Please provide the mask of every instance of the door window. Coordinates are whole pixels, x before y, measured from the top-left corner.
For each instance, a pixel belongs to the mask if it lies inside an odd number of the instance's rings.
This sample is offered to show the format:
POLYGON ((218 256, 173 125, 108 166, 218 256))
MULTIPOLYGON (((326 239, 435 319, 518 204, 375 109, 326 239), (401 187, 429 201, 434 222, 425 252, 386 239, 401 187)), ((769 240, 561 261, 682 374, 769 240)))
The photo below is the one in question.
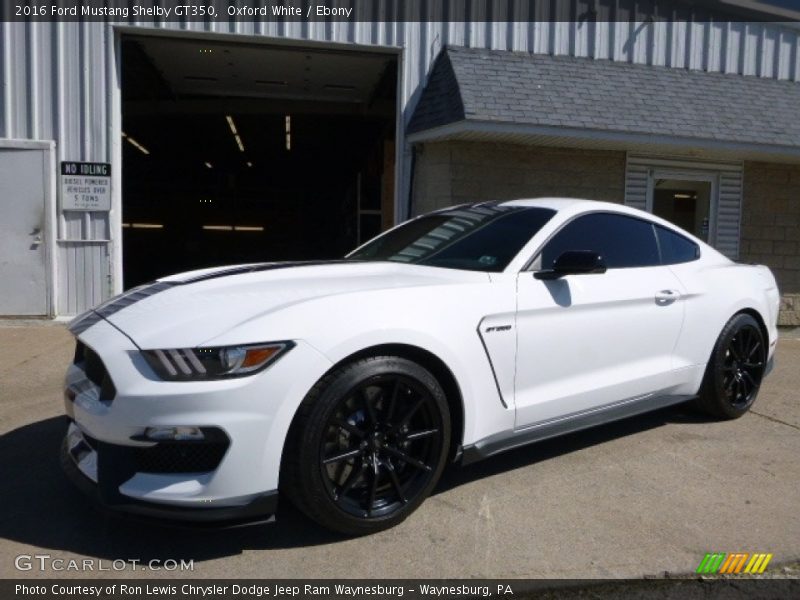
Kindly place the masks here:
POLYGON ((601 255, 609 269, 653 266, 660 265, 660 257, 652 224, 633 217, 607 213, 594 213, 579 217, 562 228, 545 246, 542 252, 540 267, 544 269, 552 268, 554 262, 563 252, 580 250, 593 251, 601 255))

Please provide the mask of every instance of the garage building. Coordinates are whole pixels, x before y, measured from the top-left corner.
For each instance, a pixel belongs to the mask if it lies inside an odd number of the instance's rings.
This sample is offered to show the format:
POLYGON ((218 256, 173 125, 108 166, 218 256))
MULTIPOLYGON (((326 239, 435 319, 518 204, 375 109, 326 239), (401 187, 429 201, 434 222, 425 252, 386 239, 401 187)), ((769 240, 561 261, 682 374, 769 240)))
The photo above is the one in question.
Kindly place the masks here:
POLYGON ((450 3, 352 2, 353 16, 322 20, 264 18, 260 21, 99 18, 84 21, 8 20, 0 23, 0 316, 72 316, 127 288, 171 272, 237 262, 336 258, 375 234, 420 212, 467 201, 557 195, 622 202, 656 213, 691 231, 734 259, 764 263, 774 269, 783 293, 781 324, 800 326, 800 13, 777 8, 742 9, 721 1, 573 0, 557 3, 510 3, 471 3, 453 19, 450 3))

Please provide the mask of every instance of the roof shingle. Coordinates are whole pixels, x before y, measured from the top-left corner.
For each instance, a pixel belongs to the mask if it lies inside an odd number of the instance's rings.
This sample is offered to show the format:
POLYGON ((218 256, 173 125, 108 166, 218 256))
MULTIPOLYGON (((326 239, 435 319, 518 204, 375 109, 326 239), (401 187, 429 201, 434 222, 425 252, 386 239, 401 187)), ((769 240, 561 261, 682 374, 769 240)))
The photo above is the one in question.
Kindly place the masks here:
POLYGON ((449 46, 440 53, 408 127, 409 134, 464 120, 586 129, 611 132, 625 132, 800 148, 800 83, 745 76, 721 74, 582 58, 542 55, 449 46))

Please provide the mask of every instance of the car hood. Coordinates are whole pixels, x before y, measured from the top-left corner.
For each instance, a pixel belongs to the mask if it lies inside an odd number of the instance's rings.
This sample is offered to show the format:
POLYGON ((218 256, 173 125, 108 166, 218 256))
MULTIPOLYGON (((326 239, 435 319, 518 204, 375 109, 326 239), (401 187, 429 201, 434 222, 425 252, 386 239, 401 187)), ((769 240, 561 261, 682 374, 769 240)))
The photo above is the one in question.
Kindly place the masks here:
POLYGON ((94 309, 93 318, 103 317, 143 349, 166 347, 198 347, 239 325, 301 303, 338 295, 388 289, 488 281, 487 273, 463 271, 387 262, 359 262, 337 261, 325 263, 264 263, 189 272, 161 279, 154 283, 136 288, 94 309))

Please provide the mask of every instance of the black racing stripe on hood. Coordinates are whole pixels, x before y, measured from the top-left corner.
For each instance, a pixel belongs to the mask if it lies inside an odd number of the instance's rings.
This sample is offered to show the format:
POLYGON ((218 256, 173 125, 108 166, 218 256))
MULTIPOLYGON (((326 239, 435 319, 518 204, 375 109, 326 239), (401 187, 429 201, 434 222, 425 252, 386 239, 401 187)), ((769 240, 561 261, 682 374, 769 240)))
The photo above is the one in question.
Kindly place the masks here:
POLYGON ((337 260, 315 261, 303 261, 272 263, 265 263, 240 267, 236 267, 198 276, 182 281, 156 281, 133 288, 80 315, 71 322, 68 328, 71 333, 77 336, 101 320, 106 319, 121 310, 141 300, 172 287, 186 285, 218 278, 248 273, 302 266, 314 266, 350 262, 342 259, 337 260))
POLYGON ((170 282, 177 285, 184 285, 223 277, 249 273, 304 266, 314 266, 343 263, 349 261, 342 259, 336 259, 334 260, 304 261, 296 261, 272 263, 264 263, 253 265, 238 267, 234 267, 211 273, 197 276, 186 280, 170 282))
POLYGON ((78 335, 99 321, 112 315, 120 310, 137 302, 173 286, 173 282, 161 282, 157 281, 155 282, 136 287, 123 293, 76 317, 69 325, 69 331, 74 335, 78 335))

